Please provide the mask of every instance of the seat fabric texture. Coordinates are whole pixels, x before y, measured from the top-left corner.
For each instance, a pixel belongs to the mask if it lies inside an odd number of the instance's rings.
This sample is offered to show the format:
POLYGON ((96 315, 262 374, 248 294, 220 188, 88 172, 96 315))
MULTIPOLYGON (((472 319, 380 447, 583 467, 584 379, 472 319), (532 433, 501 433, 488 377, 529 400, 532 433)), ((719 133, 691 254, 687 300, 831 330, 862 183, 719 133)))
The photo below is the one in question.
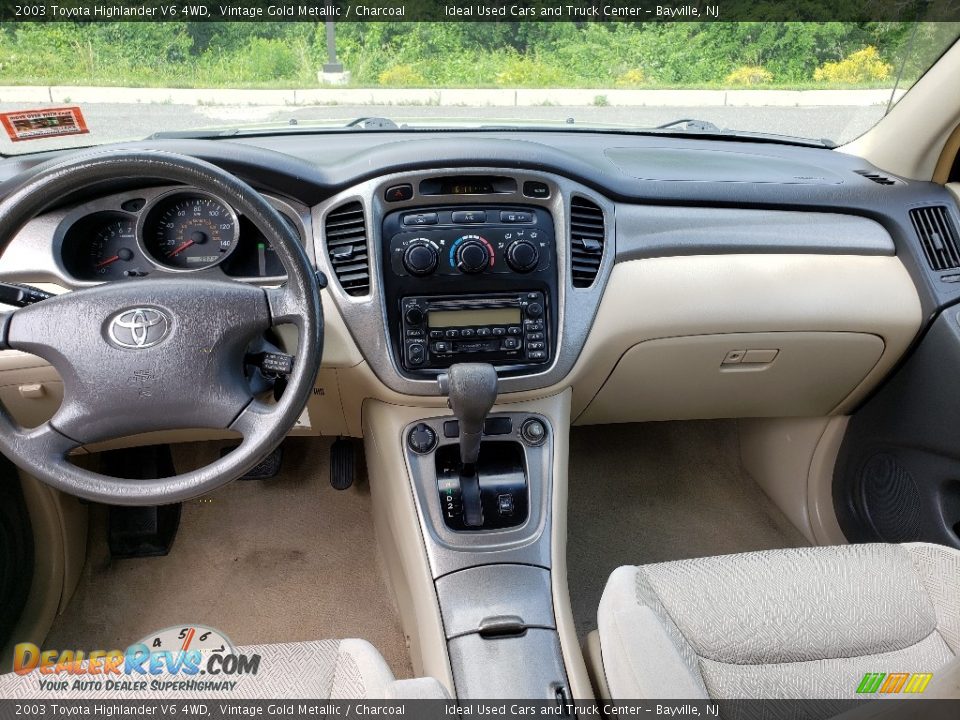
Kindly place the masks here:
POLYGON ((610 577, 599 606, 598 625, 603 671, 612 699, 736 699, 759 698, 798 699, 857 699, 857 688, 866 673, 935 673, 960 655, 960 551, 940 545, 913 542, 909 544, 872 544, 775 550, 618 568, 610 577))

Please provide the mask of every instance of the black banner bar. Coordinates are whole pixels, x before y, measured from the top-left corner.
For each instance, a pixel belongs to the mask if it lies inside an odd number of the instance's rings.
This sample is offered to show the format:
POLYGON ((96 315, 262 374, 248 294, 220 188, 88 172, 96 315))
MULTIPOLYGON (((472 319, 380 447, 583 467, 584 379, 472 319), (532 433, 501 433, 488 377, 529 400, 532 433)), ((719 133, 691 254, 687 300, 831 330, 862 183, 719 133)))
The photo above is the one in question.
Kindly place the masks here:
POLYGON ((882 711, 876 716, 888 720, 911 718, 930 720, 954 720, 960 713, 960 700, 887 699, 855 700, 756 700, 688 701, 681 700, 596 702, 572 701, 561 704, 555 701, 525 700, 476 700, 336 701, 309 699, 263 700, 182 699, 152 700, 115 700, 106 697, 96 700, 0 700, 0 720, 22 720, 26 718, 177 718, 181 720, 229 720, 237 718, 327 718, 402 717, 417 720, 451 720, 457 718, 559 718, 651 718, 763 718, 770 720, 784 718, 843 718, 844 714, 853 711, 851 720, 872 717, 871 711, 882 711))
POLYGON ((0 21, 7 22, 347 22, 619 22, 642 23, 650 22, 827 21, 861 22, 880 21, 960 21, 960 0, 771 0, 365 0, 51 0, 0 0, 0 21))

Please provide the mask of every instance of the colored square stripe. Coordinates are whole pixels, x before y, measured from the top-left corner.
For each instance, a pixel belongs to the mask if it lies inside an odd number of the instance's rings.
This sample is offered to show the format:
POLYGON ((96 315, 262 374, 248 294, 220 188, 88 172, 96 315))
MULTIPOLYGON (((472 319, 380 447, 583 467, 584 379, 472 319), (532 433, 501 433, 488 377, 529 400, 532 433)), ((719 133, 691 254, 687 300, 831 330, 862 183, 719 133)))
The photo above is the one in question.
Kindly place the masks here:
POLYGON ((856 694, 869 694, 880 693, 884 694, 911 693, 916 694, 924 692, 932 677, 933 673, 866 673, 861 680, 856 690, 856 694))

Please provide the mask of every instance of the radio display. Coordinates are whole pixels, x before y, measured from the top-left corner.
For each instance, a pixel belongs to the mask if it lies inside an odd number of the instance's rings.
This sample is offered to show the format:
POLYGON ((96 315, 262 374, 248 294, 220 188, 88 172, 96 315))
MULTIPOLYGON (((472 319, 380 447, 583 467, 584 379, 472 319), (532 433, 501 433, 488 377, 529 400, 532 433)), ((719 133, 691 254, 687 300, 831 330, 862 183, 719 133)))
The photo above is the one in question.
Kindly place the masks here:
POLYGON ((433 328, 438 328, 481 325, 517 325, 521 323, 521 312, 519 307, 503 307, 482 309, 438 311, 430 310, 428 314, 428 327, 433 328))

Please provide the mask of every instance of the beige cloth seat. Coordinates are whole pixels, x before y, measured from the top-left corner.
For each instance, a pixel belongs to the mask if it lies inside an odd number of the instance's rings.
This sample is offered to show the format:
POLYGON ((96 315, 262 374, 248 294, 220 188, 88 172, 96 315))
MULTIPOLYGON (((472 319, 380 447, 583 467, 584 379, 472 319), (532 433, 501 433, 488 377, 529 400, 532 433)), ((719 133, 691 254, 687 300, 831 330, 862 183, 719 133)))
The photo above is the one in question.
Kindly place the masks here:
POLYGON ((47 691, 40 689, 39 680, 62 679, 71 684, 78 678, 107 680, 112 676, 72 675, 42 675, 37 671, 21 676, 11 673, 0 675, 0 698, 9 699, 220 699, 282 699, 286 698, 337 699, 441 699, 449 697, 442 685, 433 678, 396 680, 380 653, 365 640, 350 639, 244 646, 236 648, 236 654, 261 656, 256 675, 200 675, 168 674, 157 676, 117 675, 112 678, 120 682, 147 680, 147 690, 118 689, 47 691), (238 681, 231 690, 187 689, 161 692, 149 689, 151 680, 168 681, 238 681))
POLYGON ((599 606, 597 635, 588 641, 588 652, 598 683, 614 699, 854 698, 865 673, 935 673, 930 688, 945 688, 937 674, 954 677, 946 696, 956 696, 957 657, 960 652, 960 551, 939 545, 916 543, 908 544, 871 544, 779 550, 617 568, 609 579, 599 606))

